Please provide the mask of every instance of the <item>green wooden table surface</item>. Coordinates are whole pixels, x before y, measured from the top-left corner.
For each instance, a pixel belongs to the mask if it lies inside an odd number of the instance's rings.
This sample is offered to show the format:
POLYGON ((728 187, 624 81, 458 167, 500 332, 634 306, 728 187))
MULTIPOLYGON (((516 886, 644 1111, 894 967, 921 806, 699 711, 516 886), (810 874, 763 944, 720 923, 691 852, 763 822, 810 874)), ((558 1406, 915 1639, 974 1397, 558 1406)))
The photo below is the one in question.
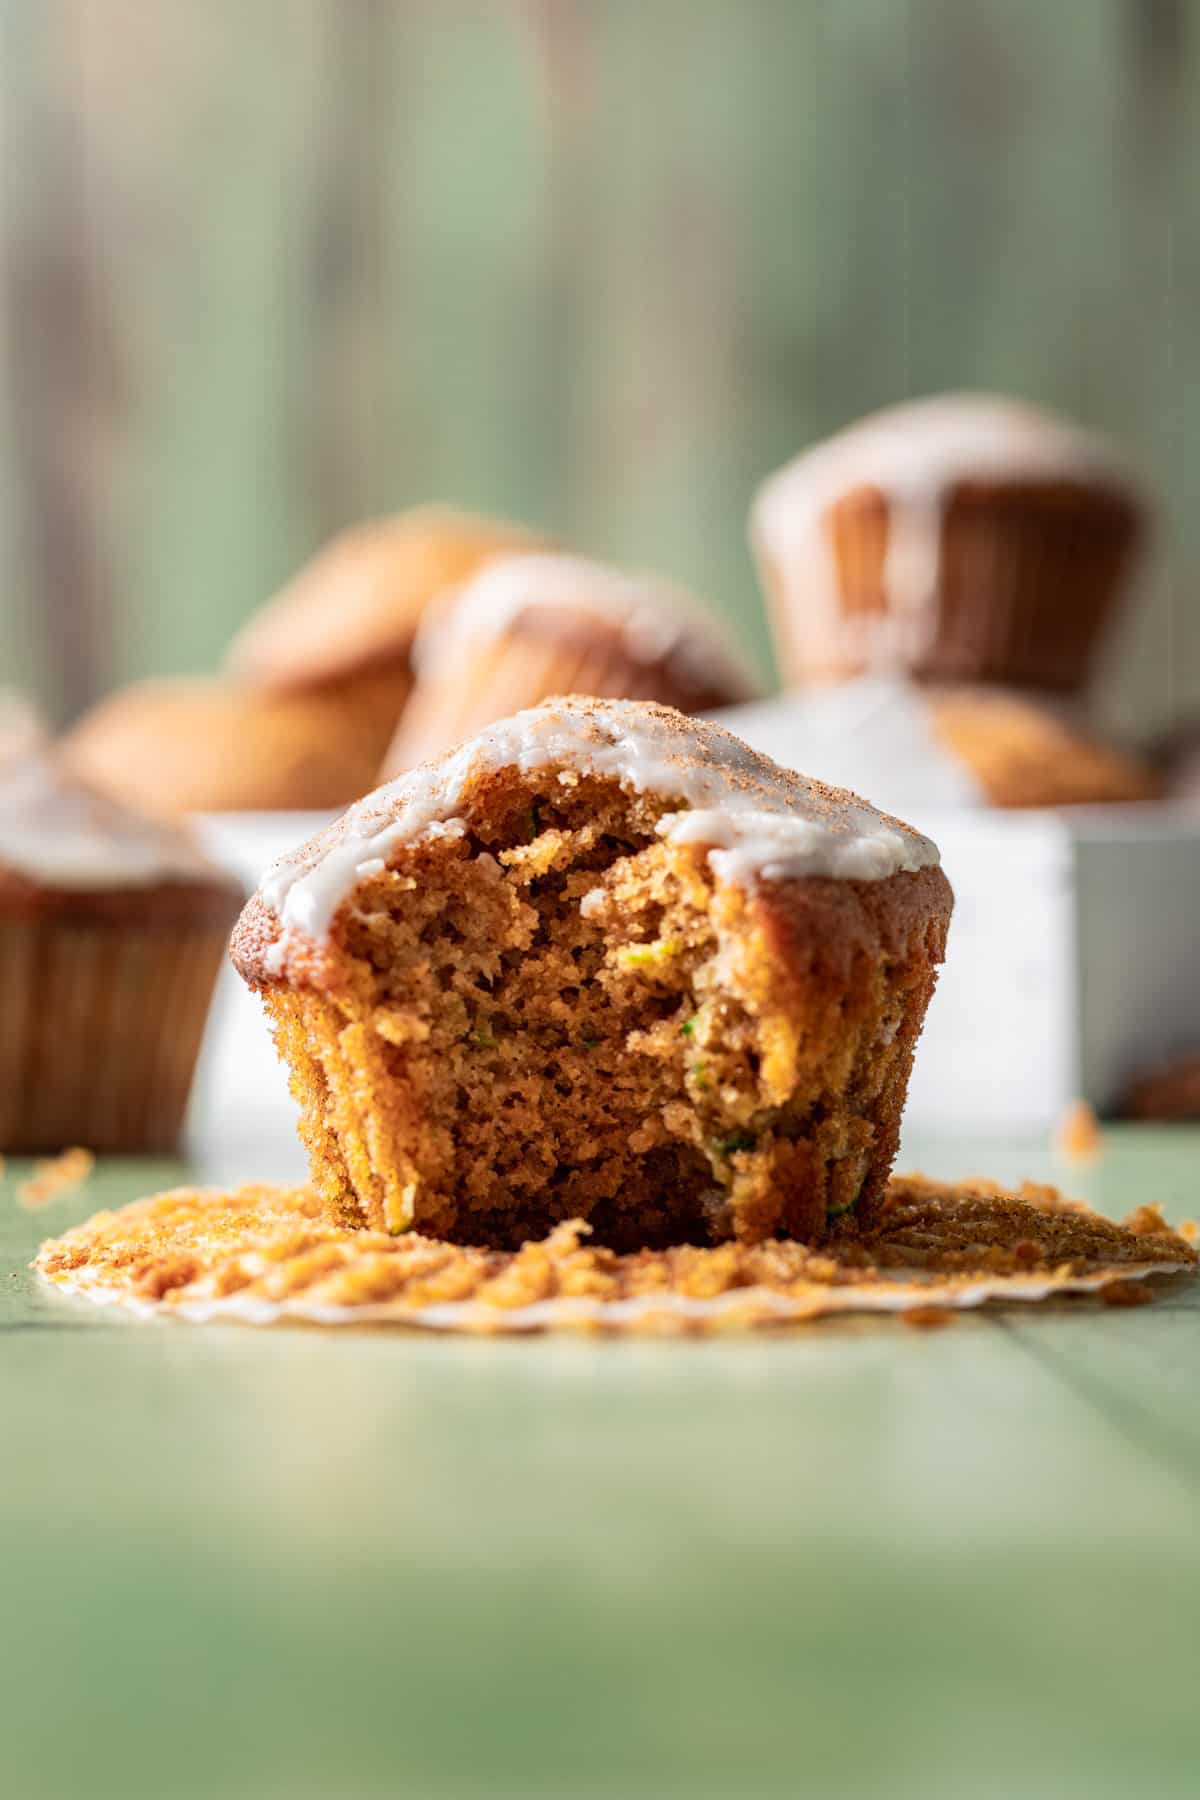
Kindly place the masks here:
MULTIPOLYGON (((796 1334, 709 1342, 459 1341, 400 1335, 142 1323, 45 1291, 25 1267, 43 1233, 180 1177, 180 1166, 109 1164, 79 1193, 31 1216, 15 1205, 16 1167, 0 1191, 0 1786, 4 1796, 434 1797, 838 1796, 970 1800, 1196 1794, 1200 1781, 1200 1293, 1177 1283, 1154 1307, 1104 1311, 1080 1302, 966 1318, 949 1330, 920 1334, 891 1321, 837 1321, 796 1334)), ((1085 1175, 1061 1171, 1041 1148, 909 1146, 930 1173, 1054 1176, 1113 1212, 1153 1197, 1176 1219, 1200 1209, 1200 1132, 1114 1133, 1105 1160, 1085 1175)))

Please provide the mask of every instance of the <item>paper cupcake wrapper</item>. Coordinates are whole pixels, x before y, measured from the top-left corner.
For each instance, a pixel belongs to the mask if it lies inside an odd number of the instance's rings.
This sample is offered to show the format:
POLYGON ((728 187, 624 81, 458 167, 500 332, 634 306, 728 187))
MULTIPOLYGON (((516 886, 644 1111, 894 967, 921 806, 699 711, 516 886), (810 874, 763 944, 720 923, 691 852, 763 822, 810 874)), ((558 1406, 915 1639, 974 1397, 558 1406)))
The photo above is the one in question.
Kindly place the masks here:
POLYGON ((982 1193, 978 1183, 957 1191, 912 1177, 894 1180, 889 1196, 891 1219, 863 1262, 863 1240, 852 1236, 813 1248, 787 1243, 748 1249, 730 1245, 619 1256, 587 1247, 585 1225, 562 1224, 544 1240, 507 1254, 347 1228, 328 1219, 310 1190, 246 1189, 230 1194, 180 1189, 96 1218, 43 1246, 35 1266, 59 1290, 147 1317, 260 1325, 293 1322, 335 1327, 378 1326, 494 1334, 570 1329, 609 1333, 711 1332, 807 1322, 850 1313, 903 1314, 931 1323, 930 1312, 970 1310, 989 1302, 1029 1302, 1120 1287, 1196 1267, 1196 1253, 1154 1213, 1130 1227, 1115 1227, 1082 1209, 982 1193), (1033 1244, 1040 1266, 1021 1267, 1033 1244))
POLYGON ((954 1284, 936 1279, 915 1283, 897 1272, 881 1272, 876 1282, 858 1287, 817 1290, 810 1298, 779 1294, 767 1288, 749 1288, 706 1299, 664 1294, 609 1302, 558 1297, 511 1309, 477 1303, 453 1302, 414 1307, 393 1303, 341 1306, 294 1300, 273 1301, 235 1296, 209 1300, 153 1301, 92 1286, 83 1281, 54 1277, 56 1288, 102 1305, 115 1305, 144 1318, 174 1319, 195 1324, 228 1322, 257 1326, 296 1323, 334 1327, 383 1326, 444 1333, 519 1335, 566 1329, 622 1333, 758 1329, 775 1325, 808 1323, 847 1314, 914 1314, 926 1310, 969 1311, 991 1303, 1029 1303, 1073 1295, 1098 1295, 1117 1280, 1142 1282, 1152 1277, 1180 1274, 1178 1262, 1118 1266, 1085 1274, 1036 1277, 995 1276, 954 1284))
POLYGON ((789 681, 842 679, 864 673, 907 672, 925 679, 986 681, 1075 693, 1085 685, 1098 640, 1117 601, 1132 547, 1114 528, 1098 533, 1089 503, 1081 497, 1073 519, 1020 507, 1016 495, 932 508, 904 521, 905 548, 894 564, 893 528, 875 495, 865 493, 842 501, 826 518, 822 552, 793 559, 759 549, 760 565, 784 672, 789 681), (891 572, 904 565, 920 603, 891 572))
POLYGON ((213 986, 228 941, 225 926, 95 922, 53 919, 0 923, 0 1151, 50 1154, 74 1145, 109 1154, 168 1150, 177 1144, 213 986))

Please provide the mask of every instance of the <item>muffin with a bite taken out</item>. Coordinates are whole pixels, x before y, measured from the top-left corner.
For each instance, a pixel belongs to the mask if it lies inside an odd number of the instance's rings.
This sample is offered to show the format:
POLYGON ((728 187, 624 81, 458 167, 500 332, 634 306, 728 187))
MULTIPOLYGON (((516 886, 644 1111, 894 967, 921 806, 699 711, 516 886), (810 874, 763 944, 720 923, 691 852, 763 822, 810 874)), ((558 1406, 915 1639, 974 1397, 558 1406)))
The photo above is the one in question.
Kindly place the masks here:
POLYGON ((316 1185, 343 1216, 379 1228, 503 1246, 542 1235, 560 1219, 587 1219, 600 1241, 627 1248, 678 1241, 818 1236, 834 1216, 878 1202, 893 1158, 913 1052, 943 953, 952 897, 932 842, 851 795, 781 769, 726 732, 651 703, 557 699, 505 721, 375 793, 268 875, 235 932, 234 962, 263 998, 291 1077, 316 1185))

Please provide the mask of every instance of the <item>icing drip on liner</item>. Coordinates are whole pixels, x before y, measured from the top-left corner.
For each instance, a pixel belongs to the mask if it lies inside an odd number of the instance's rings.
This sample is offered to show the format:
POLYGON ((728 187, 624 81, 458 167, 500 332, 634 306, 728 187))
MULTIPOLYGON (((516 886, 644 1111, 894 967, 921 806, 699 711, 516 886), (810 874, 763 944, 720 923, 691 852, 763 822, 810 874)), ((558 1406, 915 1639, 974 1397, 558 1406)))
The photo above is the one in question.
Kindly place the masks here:
POLYGON ((657 832, 668 842, 706 845, 713 870, 723 881, 744 885, 752 880, 812 876, 873 881, 935 865, 939 855, 933 842, 848 793, 782 769, 715 724, 689 720, 670 709, 633 702, 570 699, 547 702, 490 728, 448 756, 412 770, 354 806, 335 827, 272 867, 260 884, 260 895, 285 928, 319 941, 357 881, 379 870, 397 846, 467 830, 460 813, 471 783, 480 776, 512 766, 527 774, 558 767, 560 780, 577 772, 615 779, 628 790, 684 803, 660 819, 657 832))
POLYGON ((723 628, 720 620, 683 588, 657 575, 627 572, 579 557, 546 552, 511 555, 494 559, 462 587, 427 611, 414 644, 413 664, 421 674, 445 672, 466 643, 474 646, 498 639, 531 611, 547 609, 592 617, 618 627, 625 653, 637 664, 652 665, 675 660, 699 683, 716 676, 733 692, 750 696, 758 689, 754 676, 723 628))

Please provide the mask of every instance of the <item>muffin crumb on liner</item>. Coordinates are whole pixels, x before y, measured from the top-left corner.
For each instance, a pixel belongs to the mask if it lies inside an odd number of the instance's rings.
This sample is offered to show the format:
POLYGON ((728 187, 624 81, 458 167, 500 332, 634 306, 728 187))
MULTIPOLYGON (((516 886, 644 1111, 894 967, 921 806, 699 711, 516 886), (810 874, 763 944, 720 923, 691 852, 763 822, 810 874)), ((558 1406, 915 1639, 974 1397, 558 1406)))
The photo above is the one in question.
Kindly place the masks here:
POLYGON ((513 1253, 345 1227, 330 1217, 312 1190, 252 1185, 232 1192, 180 1188, 102 1213, 41 1247, 34 1266, 48 1282, 69 1293, 154 1316, 267 1324, 290 1320, 329 1325, 378 1324, 479 1333, 527 1332, 553 1328, 673 1334, 806 1322, 841 1313, 897 1313, 921 1324, 988 1302, 1036 1301, 1060 1295, 1089 1293, 1129 1304, 1127 1283, 1195 1270, 1198 1252, 1149 1205, 1117 1224, 1048 1187, 1027 1184, 1014 1195, 983 1179, 948 1184, 909 1174, 892 1178, 881 1217, 868 1233, 847 1224, 816 1247, 789 1240, 621 1253, 587 1244, 587 1227, 573 1220, 513 1253))

